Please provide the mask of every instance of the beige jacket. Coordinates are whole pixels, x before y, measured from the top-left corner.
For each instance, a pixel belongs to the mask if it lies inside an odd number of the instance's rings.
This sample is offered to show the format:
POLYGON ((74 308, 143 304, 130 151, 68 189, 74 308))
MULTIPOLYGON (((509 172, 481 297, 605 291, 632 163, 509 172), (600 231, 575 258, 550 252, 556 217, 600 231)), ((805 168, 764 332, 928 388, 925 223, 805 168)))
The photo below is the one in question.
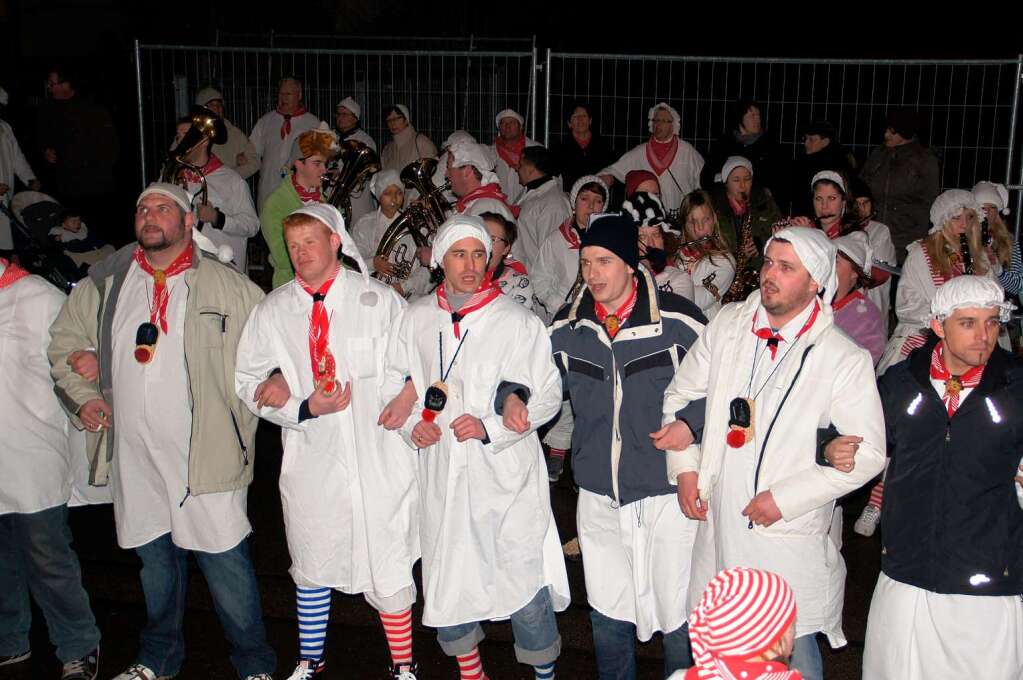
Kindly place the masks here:
POLYGON ((213 151, 225 165, 236 171, 243 179, 247 179, 260 170, 260 158, 254 145, 245 133, 225 119, 228 135, 227 140, 224 144, 213 147, 213 151), (236 162, 238 155, 245 153, 245 163, 240 165, 236 162))
MULTIPOLYGON (((250 312, 264 296, 261 290, 244 276, 197 249, 192 268, 184 273, 187 289, 184 348, 192 402, 192 425, 188 477, 189 494, 196 495, 233 490, 246 487, 252 481, 254 442, 257 419, 235 395, 234 387, 235 359, 238 342, 250 312)), ((102 397, 114 409, 113 426, 109 431, 87 432, 87 450, 90 461, 89 485, 106 486, 114 453, 113 429, 116 425, 117 403, 112 384, 112 350, 111 329, 118 298, 132 262, 135 245, 131 244, 90 269, 89 276, 78 283, 51 328, 51 341, 48 352, 56 393, 77 429, 84 429, 77 412, 88 401, 102 397), (99 383, 86 381, 71 370, 66 360, 73 351, 94 348, 99 356, 100 372, 99 383)))

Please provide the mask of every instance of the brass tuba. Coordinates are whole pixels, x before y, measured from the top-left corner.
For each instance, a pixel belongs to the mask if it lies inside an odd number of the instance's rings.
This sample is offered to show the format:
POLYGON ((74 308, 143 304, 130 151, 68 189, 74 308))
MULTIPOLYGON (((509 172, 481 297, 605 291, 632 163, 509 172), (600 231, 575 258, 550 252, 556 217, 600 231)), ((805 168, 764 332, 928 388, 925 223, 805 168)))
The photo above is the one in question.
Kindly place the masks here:
POLYGON ((160 182, 182 185, 187 189, 186 183, 182 177, 182 170, 189 170, 199 176, 201 184, 199 198, 201 203, 207 203, 208 191, 206 178, 201 168, 187 161, 189 154, 208 139, 211 146, 226 143, 228 135, 226 126, 223 119, 208 108, 201 106, 193 106, 190 111, 191 126, 182 139, 171 150, 161 171, 160 182))
MULTIPOLYGON (((400 179, 407 188, 416 190, 419 194, 419 198, 411 203, 388 227, 378 245, 375 255, 389 259, 403 237, 407 234, 411 237, 417 248, 430 246, 438 228, 444 221, 451 207, 442 194, 449 186, 448 182, 437 188, 433 183, 432 178, 437 168, 438 160, 430 158, 422 158, 407 165, 400 174, 400 179)), ((395 276, 380 276, 382 280, 388 283, 406 281, 414 263, 413 259, 396 264, 395 276)))
POLYGON ((327 201, 343 214, 346 224, 351 224, 352 212, 351 198, 353 193, 364 189, 369 178, 381 168, 380 160, 375 151, 365 144, 353 139, 340 141, 340 151, 338 157, 338 172, 324 175, 324 189, 331 189, 327 201))

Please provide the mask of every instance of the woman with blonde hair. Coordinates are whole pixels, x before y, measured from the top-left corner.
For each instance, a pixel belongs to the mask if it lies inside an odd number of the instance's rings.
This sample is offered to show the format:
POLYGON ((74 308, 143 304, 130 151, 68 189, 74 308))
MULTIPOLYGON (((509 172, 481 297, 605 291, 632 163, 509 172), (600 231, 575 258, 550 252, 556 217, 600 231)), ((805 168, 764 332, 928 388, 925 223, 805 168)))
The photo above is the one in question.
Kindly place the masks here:
POLYGON ((1008 208, 1009 196, 1007 188, 1003 184, 981 181, 971 190, 974 197, 982 208, 987 224, 990 244, 997 259, 1003 270, 998 278, 1006 293, 1014 296, 1023 291, 1023 260, 1018 242, 1014 241, 1011 233, 1002 216, 1008 216, 1010 212, 1008 208))
POLYGON ((914 349, 924 344, 927 336, 931 301, 938 288, 952 278, 968 273, 997 280, 1002 271, 998 252, 1005 246, 986 247, 983 243, 981 223, 984 212, 970 191, 954 189, 944 192, 936 198, 930 210, 931 228, 927 236, 909 245, 896 294, 896 314, 898 323, 876 370, 879 376, 889 367, 902 360, 914 349))
POLYGON ((735 260, 722 234, 710 194, 702 190, 696 190, 686 195, 680 207, 680 220, 683 227, 683 241, 677 255, 678 267, 688 272, 693 280, 694 290, 694 301, 710 320, 721 307, 721 298, 731 285, 735 275, 735 260))

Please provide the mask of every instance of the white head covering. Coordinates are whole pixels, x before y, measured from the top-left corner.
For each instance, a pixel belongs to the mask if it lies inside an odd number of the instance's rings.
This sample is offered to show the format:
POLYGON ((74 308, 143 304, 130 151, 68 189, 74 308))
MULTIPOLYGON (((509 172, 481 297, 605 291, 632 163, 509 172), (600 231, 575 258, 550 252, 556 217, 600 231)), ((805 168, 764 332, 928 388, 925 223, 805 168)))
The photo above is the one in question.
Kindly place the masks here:
POLYGON ((662 109, 668 112, 672 116, 673 122, 673 132, 675 136, 680 136, 680 116, 676 109, 664 102, 660 102, 648 110, 648 131, 653 133, 653 121, 657 110, 662 109))
POLYGON ((369 271, 353 240, 346 229, 343 215, 332 205, 325 203, 316 203, 304 206, 292 212, 288 216, 300 214, 312 217, 321 222, 341 237, 341 251, 356 262, 365 281, 369 282, 369 271))
POLYGON ((1000 322, 1009 322, 1011 310, 1016 306, 1004 300, 1004 291, 997 282, 987 277, 972 275, 962 275, 953 278, 938 288, 931 302, 931 318, 942 322, 958 308, 981 308, 998 307, 1000 314, 1000 322))
POLYGON ((823 292, 823 303, 830 305, 837 291, 837 279, 835 271, 835 262, 837 255, 837 248, 821 229, 805 227, 788 227, 780 231, 767 241, 765 249, 776 239, 781 239, 791 243, 796 254, 809 273, 813 281, 817 283, 819 292, 823 292))
POLYGON ((824 170, 815 174, 811 180, 810 187, 812 191, 817 182, 822 180, 826 180, 834 183, 839 186, 843 194, 848 193, 845 182, 839 173, 831 170, 824 170))
POLYGON ((350 111, 355 116, 356 120, 361 118, 361 107, 352 97, 348 96, 337 103, 336 107, 342 107, 350 111))
MULTIPOLYGON (((177 185, 159 182, 153 182, 140 194, 136 202, 137 207, 147 195, 158 194, 171 199, 185 212, 192 213, 192 203, 193 197, 183 188, 177 185)), ((234 257, 233 247, 225 244, 218 246, 214 243, 197 228, 192 228, 192 240, 201 250, 216 255, 219 261, 223 263, 230 263, 234 257)))
POLYGON ((431 266, 441 267, 444 256, 453 244, 465 238, 474 238, 480 241, 484 246, 488 261, 492 250, 492 242, 488 232, 483 222, 479 217, 459 214, 451 217, 440 226, 433 241, 432 247, 431 266))
POLYGON ((500 122, 503 118, 511 117, 518 121, 520 125, 524 125, 525 121, 522 115, 514 110, 509 108, 498 113, 495 118, 495 124, 499 126, 500 122))
POLYGON ((0 87, 0 105, 6 106, 9 102, 9 96, 7 92, 4 88, 0 87))
POLYGON ((753 175, 753 165, 747 158, 740 156, 730 156, 725 160, 720 173, 715 176, 714 181, 723 183, 726 182, 732 171, 740 167, 745 168, 753 175))
POLYGON ((462 143, 466 142, 475 144, 477 141, 473 135, 464 130, 456 130, 451 133, 443 143, 442 148, 449 148, 457 143, 462 143))
POLYGON ((452 159, 452 167, 462 167, 470 165, 476 168, 483 176, 481 181, 483 185, 501 182, 493 171, 494 162, 486 147, 480 144, 472 142, 457 142, 448 149, 452 159))
POLYGON ((973 210, 980 218, 983 214, 981 207, 971 192, 959 189, 952 189, 944 192, 935 199, 930 209, 930 219, 932 226, 928 233, 934 233, 941 230, 947 221, 959 215, 965 210, 973 210))
POLYGON ((403 104, 396 104, 395 106, 402 114, 411 126, 411 120, 409 108, 403 104))
POLYGON ((207 87, 199 90, 196 95, 195 100, 195 104, 201 106, 205 106, 211 101, 219 99, 219 100, 223 101, 224 98, 221 92, 211 87, 207 87))
POLYGON ((985 181, 981 181, 975 185, 972 191, 973 195, 977 202, 982 206, 986 204, 995 206, 998 211, 1005 215, 1009 215, 1009 196, 1007 188, 1002 184, 985 181))
POLYGON ((855 231, 831 240, 837 249, 848 256, 865 274, 870 275, 873 261, 873 252, 866 233, 862 231, 855 231))
POLYGON ((609 202, 609 193, 606 185, 597 175, 584 175, 575 182, 572 187, 569 195, 571 208, 574 213, 576 201, 579 193, 583 186, 590 183, 595 183, 601 187, 605 205, 609 202))
POLYGON ((370 190, 373 196, 378 200, 383 192, 391 185, 394 185, 405 191, 398 172, 392 169, 378 171, 372 177, 370 183, 370 190))

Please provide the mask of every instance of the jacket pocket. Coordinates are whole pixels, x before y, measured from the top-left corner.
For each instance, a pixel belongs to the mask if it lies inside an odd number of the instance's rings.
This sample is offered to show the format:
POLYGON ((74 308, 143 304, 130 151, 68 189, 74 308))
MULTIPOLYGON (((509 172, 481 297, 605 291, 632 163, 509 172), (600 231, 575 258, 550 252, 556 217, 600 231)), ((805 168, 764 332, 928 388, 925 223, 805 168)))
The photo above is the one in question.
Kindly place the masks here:
POLYGON ((199 312, 199 341, 201 347, 211 349, 224 349, 224 338, 226 334, 229 315, 216 308, 201 308, 199 312))

